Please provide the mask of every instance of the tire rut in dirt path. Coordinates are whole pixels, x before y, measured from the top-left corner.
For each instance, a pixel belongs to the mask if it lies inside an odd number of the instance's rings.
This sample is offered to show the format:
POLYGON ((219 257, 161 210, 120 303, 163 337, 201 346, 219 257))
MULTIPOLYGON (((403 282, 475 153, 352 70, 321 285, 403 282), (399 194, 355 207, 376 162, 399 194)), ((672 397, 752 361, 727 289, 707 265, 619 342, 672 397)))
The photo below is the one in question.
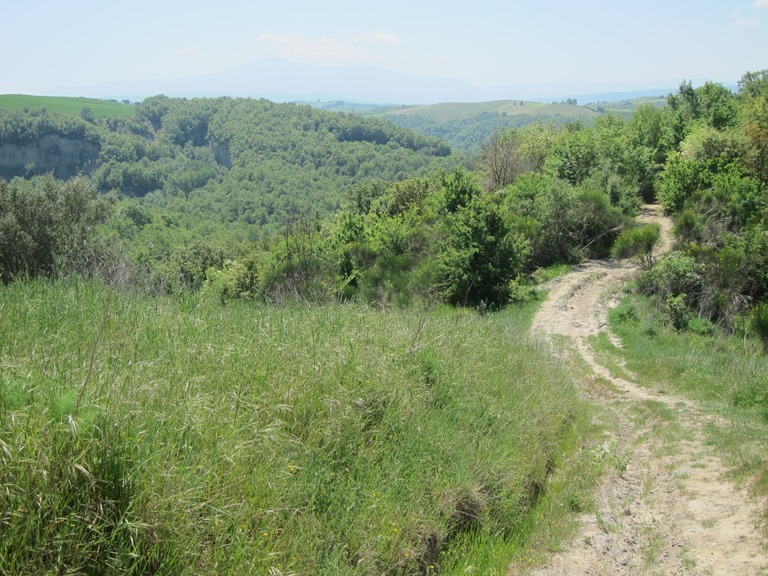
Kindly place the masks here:
MULTIPOLYGON (((763 538, 756 525, 758 505, 725 478, 727 470, 706 441, 705 426, 719 423, 699 410, 696 403, 642 387, 629 380, 615 376, 597 360, 588 338, 604 331, 617 347, 621 342, 607 330, 607 311, 618 303, 624 285, 638 270, 627 263, 589 262, 551 283, 549 296, 534 319, 532 330, 552 345, 560 355, 579 355, 593 373, 591 392, 601 385, 598 395, 584 390, 590 401, 599 403, 617 424, 617 432, 608 434, 601 448, 614 463, 596 491, 596 512, 582 515, 580 531, 567 549, 554 555, 546 566, 527 573, 539 576, 572 575, 732 575, 747 576, 768 574, 768 564, 763 538)), ((658 207, 648 206, 641 219, 661 223, 663 234, 662 251, 668 251, 670 223, 659 215, 658 207)))

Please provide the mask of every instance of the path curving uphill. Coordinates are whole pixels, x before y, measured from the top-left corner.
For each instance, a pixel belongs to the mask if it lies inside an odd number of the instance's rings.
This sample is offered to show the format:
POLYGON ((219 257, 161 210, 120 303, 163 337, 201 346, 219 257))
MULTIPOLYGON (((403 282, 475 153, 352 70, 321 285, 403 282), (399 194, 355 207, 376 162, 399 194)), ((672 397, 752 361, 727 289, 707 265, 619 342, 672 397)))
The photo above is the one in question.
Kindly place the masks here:
MULTIPOLYGON (((578 354, 595 375, 593 387, 583 392, 604 407, 618 424, 617 431, 606 438, 603 448, 624 465, 613 467, 598 489, 596 511, 582 516, 579 533, 564 551, 555 554, 545 566, 527 573, 538 576, 711 575, 768 575, 768 561, 764 540, 757 526, 758 506, 747 494, 726 479, 727 469, 706 441, 704 430, 714 419, 702 413, 694 402, 642 387, 628 379, 616 377, 597 360, 588 339, 604 331, 615 345, 621 344, 609 331, 606 322, 608 310, 617 304, 624 285, 638 270, 627 262, 589 262, 551 283, 549 296, 533 320, 532 331, 566 354, 578 354), (662 407, 672 419, 663 422, 653 416, 650 406, 662 407)), ((662 227, 662 252, 670 249, 670 224, 657 206, 645 206, 642 220, 658 222, 662 227)))

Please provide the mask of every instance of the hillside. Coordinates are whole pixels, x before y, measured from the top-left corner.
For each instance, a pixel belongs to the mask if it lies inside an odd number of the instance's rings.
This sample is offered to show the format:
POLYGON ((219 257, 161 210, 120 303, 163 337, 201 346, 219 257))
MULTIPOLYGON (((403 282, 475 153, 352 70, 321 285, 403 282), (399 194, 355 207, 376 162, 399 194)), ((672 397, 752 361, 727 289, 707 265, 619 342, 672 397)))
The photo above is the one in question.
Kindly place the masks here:
POLYGON ((594 111, 564 103, 545 104, 540 102, 517 100, 500 100, 487 102, 469 103, 452 102, 421 106, 405 107, 385 112, 384 116, 420 116, 440 122, 445 122, 470 118, 489 113, 495 113, 505 116, 522 115, 535 116, 539 118, 560 117, 565 116, 572 119, 585 118, 591 118, 595 116, 594 111))
POLYGON ((557 103, 545 104, 538 102, 519 100, 499 100, 475 103, 450 102, 423 106, 402 107, 381 112, 378 116, 399 126, 409 128, 425 135, 443 139, 455 148, 471 152, 477 152, 483 142, 487 141, 493 134, 509 128, 519 128, 538 121, 559 125, 563 125, 575 121, 590 123, 600 116, 598 112, 589 108, 566 103, 557 103))
POLYGON ((34 176, 51 172, 61 179, 84 173, 92 178, 99 192, 117 191, 123 195, 138 197, 152 196, 152 204, 163 204, 179 196, 219 207, 221 221, 272 223, 275 213, 310 210, 324 215, 339 206, 342 191, 361 180, 372 177, 394 179, 418 175, 441 166, 455 165, 448 145, 379 120, 317 110, 310 107, 248 99, 172 99, 160 96, 146 99, 141 105, 130 105, 96 101, 62 98, 7 97, 0 111, 0 177, 34 176), (81 113, 85 103, 94 115, 81 113), (122 116, 108 113, 130 111, 122 116))
POLYGON ((48 96, 40 96, 17 94, 1 94, 0 99, 0 109, 16 110, 33 109, 45 109, 50 112, 54 112, 66 114, 79 114, 85 109, 90 110, 95 118, 134 116, 136 111, 135 107, 126 101, 122 102, 92 98, 48 96))
POLYGON ((399 126, 407 127, 425 135, 442 139, 458 150, 477 152, 482 144, 487 141, 496 133, 509 128, 520 128, 539 121, 555 125, 564 125, 570 122, 584 122, 591 125, 603 114, 612 114, 628 119, 642 104, 661 108, 667 103, 664 97, 639 97, 617 101, 603 101, 579 105, 562 102, 545 103, 525 100, 501 100, 471 103, 461 102, 442 103, 422 106, 405 106, 370 112, 375 116, 385 119, 399 126))
POLYGON ((665 106, 667 102, 666 98, 662 96, 644 97, 615 101, 597 101, 586 104, 586 108, 599 113, 609 113, 625 117, 630 117, 641 105, 649 105, 654 107, 661 108, 665 106))
MULTIPOLYGON (((597 112, 594 122, 538 123, 502 132, 465 166, 444 142, 378 119, 262 100, 147 98, 126 118, 25 108, 0 111, 0 466, 0 574, 83 573, 110 574, 330 573, 350 576, 531 573, 549 551, 565 549, 562 564, 581 573, 634 574, 653 565, 675 574, 691 567, 721 574, 709 557, 724 558, 743 575, 762 562, 753 530, 715 540, 723 526, 749 527, 748 508, 722 476, 733 471, 763 499, 768 493, 766 448, 768 309, 768 71, 745 74, 738 95, 720 85, 683 83, 662 108, 641 105, 631 118, 597 112), (667 218, 643 222, 642 199, 658 199, 667 218), (634 273, 633 293, 606 319, 606 309, 634 273), (749 555, 746 563, 710 551, 733 546, 749 555), (540 284, 561 274, 537 314, 540 284), (526 337, 532 319, 536 332, 553 340, 556 350, 526 337), (564 544, 577 518, 585 529, 570 547, 564 544), (602 332, 607 321, 622 341, 602 332)), ((496 101, 462 116, 452 104, 433 109, 446 123, 521 118, 496 101)))

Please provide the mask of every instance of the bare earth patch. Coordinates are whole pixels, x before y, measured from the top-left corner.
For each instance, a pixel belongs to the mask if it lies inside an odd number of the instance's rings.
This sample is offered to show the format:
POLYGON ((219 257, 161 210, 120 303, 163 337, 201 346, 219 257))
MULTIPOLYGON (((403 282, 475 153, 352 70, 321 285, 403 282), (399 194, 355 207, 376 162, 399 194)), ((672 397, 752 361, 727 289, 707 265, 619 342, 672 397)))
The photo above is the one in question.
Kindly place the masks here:
MULTIPOLYGON (((594 374, 584 391, 591 401, 602 404, 618 423, 618 432, 607 436, 602 448, 619 465, 613 466, 598 490, 596 512, 582 515, 579 533, 566 549, 554 555, 546 566, 525 572, 537 576, 572 575, 767 575, 768 567, 764 538, 757 526, 759 505, 726 478, 727 470, 705 438, 705 426, 722 424, 700 411, 696 403, 651 389, 614 375, 598 362, 587 338, 607 331, 607 311, 617 304, 622 287, 637 270, 627 262, 589 262, 551 283, 549 297, 535 317, 532 329, 565 354, 578 354, 594 374)), ((661 223, 664 242, 660 251, 669 250, 669 221, 661 216, 658 206, 648 206, 642 219, 661 223)), ((610 340, 619 347, 621 341, 609 333, 610 340)))

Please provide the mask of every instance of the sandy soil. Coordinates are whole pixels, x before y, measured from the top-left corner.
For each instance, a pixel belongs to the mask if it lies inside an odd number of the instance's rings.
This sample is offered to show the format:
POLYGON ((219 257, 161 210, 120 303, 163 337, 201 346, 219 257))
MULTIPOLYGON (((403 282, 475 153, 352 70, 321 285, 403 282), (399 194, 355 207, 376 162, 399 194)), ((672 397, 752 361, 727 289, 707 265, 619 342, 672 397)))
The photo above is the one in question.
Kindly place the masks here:
MULTIPOLYGON (((757 527, 759 504, 726 479, 727 469, 706 442, 704 428, 714 420, 701 412, 695 403, 650 388, 640 387, 629 379, 616 377, 597 360, 587 338, 607 330, 606 312, 618 303, 621 290, 636 269, 627 262, 589 262, 551 283, 549 297, 536 315, 532 330, 551 343, 557 353, 567 355, 575 362, 581 357, 594 374, 582 391, 591 401, 601 403, 618 424, 618 432, 607 435, 602 448, 617 464, 603 480, 597 494, 597 511, 582 516, 579 533, 566 549, 554 555, 547 565, 525 573, 538 576, 573 575, 768 575, 768 560, 764 536, 757 527)), ((659 251, 669 250, 669 221, 661 216, 659 206, 647 206, 643 218, 661 223, 665 239, 659 251)), ((614 335, 608 334, 614 344, 622 345, 614 335)))

